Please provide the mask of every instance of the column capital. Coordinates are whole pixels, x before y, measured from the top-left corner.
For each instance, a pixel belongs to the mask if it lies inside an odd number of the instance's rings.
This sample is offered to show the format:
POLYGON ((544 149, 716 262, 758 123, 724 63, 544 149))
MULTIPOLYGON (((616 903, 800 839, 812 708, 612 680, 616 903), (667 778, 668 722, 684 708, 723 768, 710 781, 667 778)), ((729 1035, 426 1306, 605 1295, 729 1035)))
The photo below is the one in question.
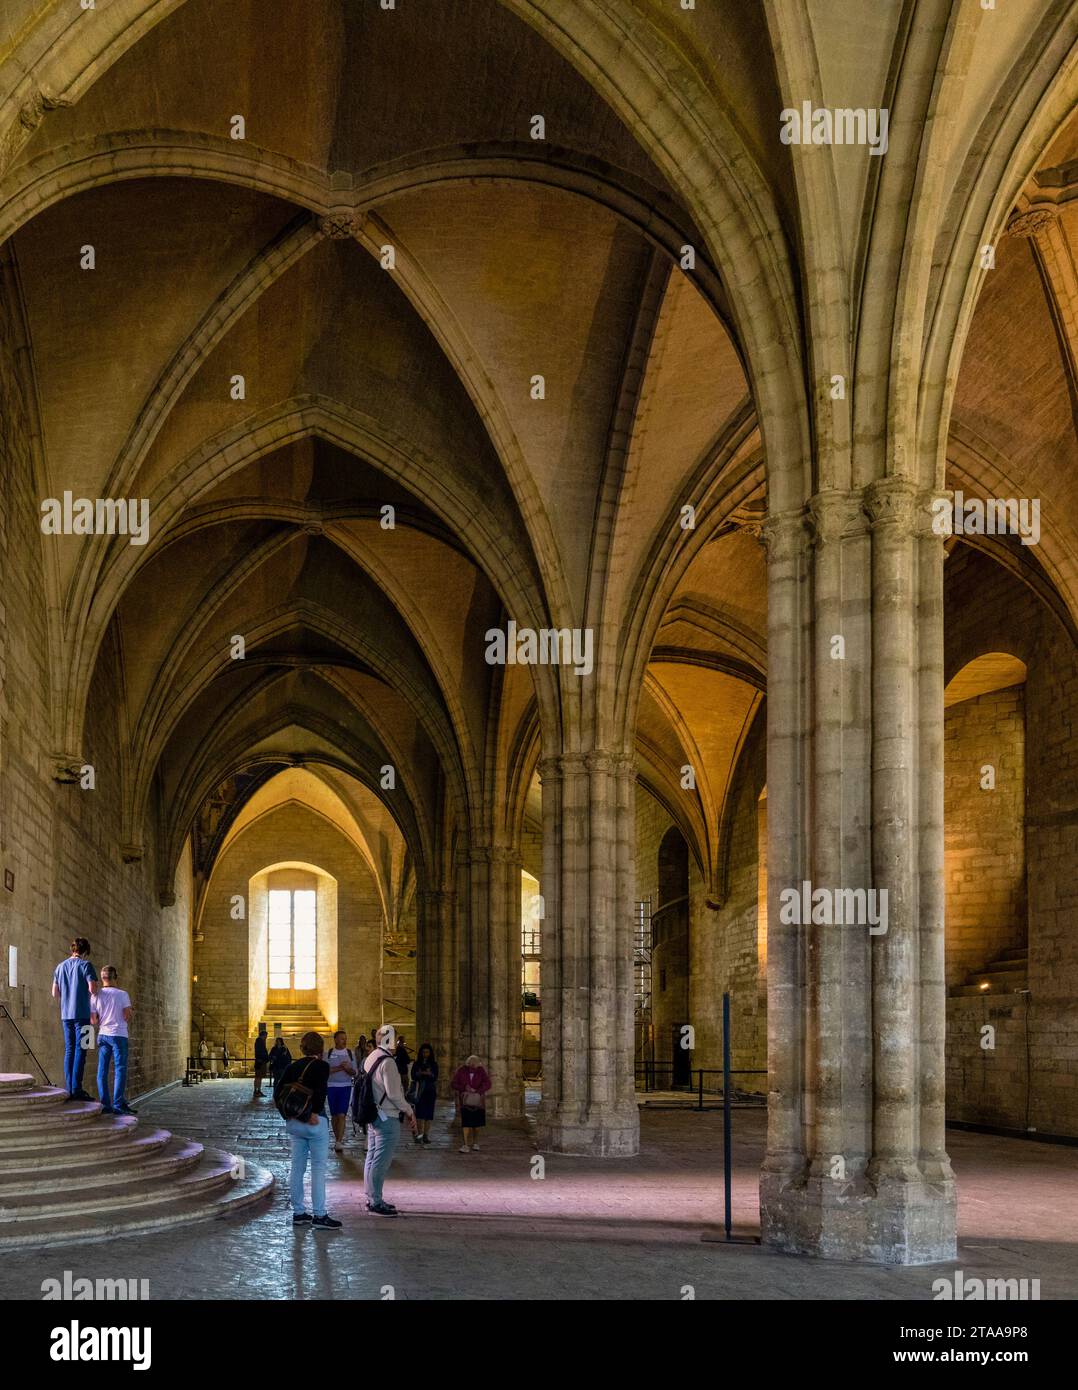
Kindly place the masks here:
POLYGON ((557 756, 549 755, 540 758, 537 764, 537 771, 541 782, 552 783, 560 779, 562 775, 561 761, 557 756))
POLYGON ((443 888, 436 889, 417 889, 416 896, 424 905, 437 906, 443 902, 455 896, 455 890, 443 888))
POLYGON ((564 780, 566 776, 583 774, 610 773, 617 775, 635 774, 636 768, 635 756, 629 752, 601 750, 553 754, 540 759, 536 768, 542 782, 564 780))
POLYGON ((915 515, 917 507, 917 490, 914 484, 905 478, 886 477, 869 484, 864 491, 864 507, 872 530, 877 531, 886 528, 895 528, 906 534, 912 534, 915 527, 915 515))
POLYGON ((85 760, 80 753, 60 753, 51 754, 52 774, 53 780, 66 784, 75 783, 80 780, 85 760))
POLYGON ((948 490, 929 490, 918 495, 915 519, 915 530, 917 535, 924 539, 937 539, 943 541, 953 534, 953 509, 954 493, 948 490))
POLYGON ((859 492, 828 489, 817 493, 807 502, 805 523, 813 545, 820 546, 864 534, 867 529, 867 520, 862 496, 859 492))
POLYGON ((521 852, 512 846, 500 844, 476 844, 469 847, 467 853, 468 861, 473 864, 477 863, 488 864, 507 864, 521 859, 521 852))
POLYGON ((805 540, 805 516, 803 510, 771 514, 760 527, 760 539, 765 547, 769 561, 780 561, 795 558, 800 552, 805 540))

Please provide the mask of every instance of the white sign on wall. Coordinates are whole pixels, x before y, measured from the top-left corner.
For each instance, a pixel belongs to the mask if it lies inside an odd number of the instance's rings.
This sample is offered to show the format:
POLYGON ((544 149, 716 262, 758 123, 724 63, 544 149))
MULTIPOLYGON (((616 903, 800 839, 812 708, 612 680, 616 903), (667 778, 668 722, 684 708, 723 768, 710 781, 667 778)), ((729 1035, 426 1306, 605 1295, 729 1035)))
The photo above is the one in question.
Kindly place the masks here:
POLYGON ((18 948, 12 944, 9 948, 9 965, 8 969, 9 979, 9 988, 16 988, 18 984, 18 948))

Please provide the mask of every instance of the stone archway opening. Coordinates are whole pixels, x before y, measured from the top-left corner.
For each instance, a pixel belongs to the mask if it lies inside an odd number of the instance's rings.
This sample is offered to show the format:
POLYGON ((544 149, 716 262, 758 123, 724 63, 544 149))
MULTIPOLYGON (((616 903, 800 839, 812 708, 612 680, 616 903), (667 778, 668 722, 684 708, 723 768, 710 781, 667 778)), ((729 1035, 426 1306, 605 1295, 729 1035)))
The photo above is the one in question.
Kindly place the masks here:
POLYGON ((264 1021, 269 1035, 296 1039, 305 1031, 335 1031, 339 1018, 339 958, 336 878, 315 865, 298 862, 282 862, 263 869, 249 880, 249 1034, 252 1038, 264 1021))
POLYGON ((337 770, 288 767, 248 788, 244 800, 217 813, 217 832, 207 842, 199 821, 199 853, 204 875, 198 894, 193 964, 192 1013, 193 1051, 205 1040, 215 1054, 226 1048, 231 1059, 250 1058, 260 1023, 271 1037, 280 1032, 292 1052, 305 1031, 328 1036, 340 1027, 353 1040, 388 1020, 411 1038, 414 1033, 416 965, 414 877, 406 842, 388 811, 371 792, 337 770))
POLYGON ((670 827, 660 841, 657 858, 658 901, 651 918, 652 944, 652 1013, 657 1071, 675 1090, 690 1086, 693 1049, 687 1045, 692 1039, 689 999, 690 956, 689 941, 689 850, 683 835, 676 827, 670 827))
POLYGON ((541 941, 543 909, 539 880, 526 870, 521 870, 521 943, 522 975, 521 1069, 525 1085, 540 1080, 542 1072, 541 1032, 541 941))
POLYGON ((1010 653, 995 650, 970 660, 952 677, 945 690, 945 774, 944 819, 946 899, 945 964, 948 988, 946 1049, 949 1118, 1022 1130, 1028 1126, 1030 1077, 1028 1072, 1029 972, 1030 933, 1026 841, 1026 663, 1010 653))

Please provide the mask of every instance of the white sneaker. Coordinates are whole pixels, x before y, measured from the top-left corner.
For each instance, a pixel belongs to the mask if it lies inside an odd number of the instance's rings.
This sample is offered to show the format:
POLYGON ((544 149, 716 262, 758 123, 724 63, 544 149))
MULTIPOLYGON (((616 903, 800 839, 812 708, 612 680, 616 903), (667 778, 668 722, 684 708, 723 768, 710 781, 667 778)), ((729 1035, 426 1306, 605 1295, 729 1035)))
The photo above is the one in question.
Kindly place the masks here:
POLYGON ((478 1151, 480 1147, 477 1143, 473 1143, 472 1148, 473 1151, 478 1151))
POLYGON ((470 1152, 469 1146, 463 1144, 458 1151, 461 1153, 466 1153, 470 1152))

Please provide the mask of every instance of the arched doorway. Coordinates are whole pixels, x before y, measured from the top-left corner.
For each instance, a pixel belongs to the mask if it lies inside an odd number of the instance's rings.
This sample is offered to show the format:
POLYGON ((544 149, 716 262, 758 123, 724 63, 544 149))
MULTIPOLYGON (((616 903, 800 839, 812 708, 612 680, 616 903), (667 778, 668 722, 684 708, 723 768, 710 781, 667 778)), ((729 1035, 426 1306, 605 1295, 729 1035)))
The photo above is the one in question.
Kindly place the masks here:
POLYGON ((656 1048, 656 1064, 660 1085, 667 1076, 675 1089, 691 1085, 692 1051, 687 1044, 691 1039, 689 1012, 689 849, 684 837, 677 827, 671 827, 660 842, 657 861, 658 904, 652 915, 652 1010, 656 1048))
POLYGON ((1028 1031, 1030 1020, 1029 961, 1030 932, 1026 834, 1026 663, 1008 652, 992 651, 968 661, 949 681, 945 695, 945 821, 947 1036, 948 1112, 950 1119, 1017 1129, 1029 1127, 1031 1090, 1028 1031))

